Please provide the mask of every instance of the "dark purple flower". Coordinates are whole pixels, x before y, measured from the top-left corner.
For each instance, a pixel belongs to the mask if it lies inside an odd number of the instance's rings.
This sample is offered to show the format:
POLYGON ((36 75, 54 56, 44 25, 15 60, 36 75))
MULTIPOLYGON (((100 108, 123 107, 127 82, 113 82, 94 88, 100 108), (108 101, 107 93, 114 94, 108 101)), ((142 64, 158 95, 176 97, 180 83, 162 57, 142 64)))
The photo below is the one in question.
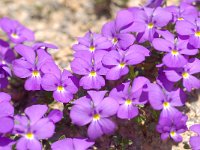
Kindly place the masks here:
POLYGON ((79 82, 79 85, 83 87, 85 89, 99 89, 105 85, 105 81, 103 77, 102 76, 106 74, 107 70, 103 65, 102 67, 102 61, 101 63, 102 56, 99 57, 99 55, 95 55, 94 58, 90 55, 88 55, 87 59, 75 58, 71 63, 71 68, 74 73, 82 76, 79 82))
POLYGON ((172 118, 168 117, 160 117, 159 122, 156 128, 159 133, 161 133, 161 139, 164 140, 165 140, 170 137, 171 138, 176 142, 181 142, 182 140, 182 136, 180 134, 186 131, 187 131, 187 127, 186 124, 188 117, 179 112, 179 113, 174 114, 172 118))
POLYGON ((57 65, 56 65, 52 63, 48 64, 43 66, 43 71, 46 72, 43 77, 41 85, 44 90, 49 91, 53 91, 53 96, 55 100, 61 102, 66 103, 73 99, 73 94, 75 94, 78 90, 78 88, 76 84, 77 80, 69 71, 65 70, 64 70, 61 72, 57 65), (50 72, 52 73, 47 73, 48 66, 51 70, 50 72))
POLYGON ((155 8, 161 6, 164 2, 164 0, 147 0, 146 4, 144 5, 147 7, 155 8))
POLYGON ((22 57, 22 58, 14 60, 13 63, 13 71, 16 76, 22 78, 27 78, 27 79, 24 86, 26 90, 40 90, 41 88, 40 84, 41 84, 42 73, 41 69, 44 64, 53 61, 51 57, 43 50, 34 51, 31 47, 23 45, 17 45, 15 48, 15 49, 22 57))
POLYGON ((128 65, 135 65, 140 63, 144 61, 146 56, 149 56, 149 50, 142 46, 136 44, 131 46, 125 51, 121 50, 113 50, 109 52, 103 57, 102 61, 103 65, 109 69, 107 73, 106 74, 106 79, 111 80, 118 80, 121 76, 126 75, 129 71, 128 65))
POLYGON ((190 130, 196 133, 197 135, 190 137, 189 143, 190 143, 192 150, 199 150, 200 148, 200 142, 199 144, 200 138, 200 124, 194 124, 196 125, 192 125, 190 128, 190 130))
POLYGON ((12 150, 12 145, 16 144, 15 143, 14 141, 8 138, 0 136, 0 150, 12 150))
POLYGON ((172 69, 164 70, 164 71, 166 75, 167 79, 173 82, 177 82, 182 79, 183 85, 187 90, 187 91, 191 91, 192 89, 196 89, 200 88, 200 80, 192 74, 196 74, 200 72, 200 60, 196 58, 194 59, 189 60, 187 64, 183 67, 178 69, 172 69))
POLYGON ((151 83, 153 84, 149 84, 148 88, 149 94, 149 101, 154 110, 162 110, 160 116, 163 117, 171 117, 175 115, 175 114, 179 112, 176 108, 184 105, 186 100, 186 96, 185 94, 180 88, 172 91, 168 91, 165 89, 160 87, 159 85, 155 84, 151 83))
POLYGON ((132 30, 136 29, 138 32, 142 30, 139 29, 138 31, 136 28, 133 28, 138 25, 134 23, 134 18, 132 14, 127 10, 122 10, 118 12, 115 20, 107 23, 103 26, 102 30, 102 34, 106 37, 111 40, 114 48, 118 47, 122 49, 126 49, 127 48, 134 43, 135 39, 134 35, 129 33, 131 28, 132 30))
POLYGON ((200 18, 195 19, 197 20, 191 22, 187 21, 184 20, 176 23, 176 29, 177 33, 181 35, 182 36, 188 36, 189 44, 190 44, 194 47, 196 48, 200 48, 200 18))
POLYGON ((137 35, 137 42, 138 40, 141 44, 142 43, 146 41, 151 41, 156 37, 158 37, 158 33, 157 33, 160 29, 161 28, 167 25, 172 18, 172 14, 171 13, 166 11, 164 8, 158 7, 154 9, 155 8, 150 8, 144 7, 144 8, 139 10, 131 9, 130 10, 133 14, 135 18, 135 22, 138 22, 142 28, 143 25, 145 25, 145 26, 142 31, 140 31, 137 35), (135 11, 137 15, 134 15, 135 11))
POLYGON ((18 21, 7 18, 2 18, 0 21, 0 25, 1 29, 5 32, 11 41, 15 43, 21 43, 27 41, 34 41, 34 33, 30 30, 19 23, 18 21))
POLYGON ((138 77, 136 78, 135 78, 132 84, 132 86, 131 88, 130 82, 127 82, 122 84, 115 88, 111 91, 109 96, 112 97, 119 102, 120 105, 117 114, 117 116, 122 119, 131 119, 137 116, 139 113, 137 105, 145 105, 143 104, 147 103, 148 97, 147 92, 144 91, 148 84, 150 83, 149 80, 144 77, 138 77))
POLYGON ((10 103, 11 96, 5 93, 1 92, 0 93, 0 133, 5 133, 9 132, 13 129, 14 123, 13 118, 12 118, 14 113, 14 109, 12 105, 10 103))
POLYGON ((105 97, 106 91, 88 91, 89 96, 85 96, 78 99, 74 101, 74 106, 72 106, 70 113, 70 119, 71 117, 73 123, 80 126, 83 126, 87 124, 90 124, 88 128, 88 135, 91 139, 95 139, 103 135, 104 134, 112 134, 116 127, 114 123, 110 119, 111 116, 115 115, 118 109, 119 103, 118 105, 117 101, 110 97, 103 98, 105 97))
POLYGON ((42 150, 42 146, 39 140, 41 140, 49 138, 54 134, 55 126, 53 122, 47 117, 43 117, 47 111, 48 109, 49 108, 45 105, 32 105, 34 106, 27 107, 25 110, 25 115, 19 115, 15 116, 15 122, 14 133, 22 137, 17 141, 16 148, 19 150, 29 149, 32 150, 42 150))
POLYGON ((155 38, 152 42, 154 48, 159 51, 164 52, 166 53, 162 59, 163 63, 164 64, 168 67, 175 68, 183 67, 186 63, 187 65, 187 58, 186 56, 196 55, 198 53, 198 49, 189 49, 188 46, 188 42, 187 40, 183 40, 174 38, 173 34, 169 33, 172 36, 168 36, 168 38, 167 39, 157 38, 155 38), (169 37, 171 37, 170 39, 169 37))
POLYGON ((86 150, 93 145, 94 145, 94 142, 89 141, 86 139, 70 138, 66 138, 64 139, 63 139, 53 143, 51 147, 52 149, 53 150, 86 150))

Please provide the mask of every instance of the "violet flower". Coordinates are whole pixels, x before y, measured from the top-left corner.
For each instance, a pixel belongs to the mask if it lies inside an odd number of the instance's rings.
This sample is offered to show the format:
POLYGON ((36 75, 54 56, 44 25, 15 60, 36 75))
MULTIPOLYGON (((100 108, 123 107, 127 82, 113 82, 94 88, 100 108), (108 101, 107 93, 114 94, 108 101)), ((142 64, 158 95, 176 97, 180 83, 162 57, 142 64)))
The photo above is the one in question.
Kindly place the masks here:
POLYGON ((147 84, 149 84, 150 83, 148 79, 144 77, 138 77, 136 78, 135 78, 132 84, 132 86, 131 88, 130 82, 127 82, 122 84, 115 88, 111 91, 109 96, 112 97, 119 102, 119 108, 117 112, 117 116, 122 119, 131 119, 137 116, 139 113, 137 105, 143 105, 146 103, 147 103, 148 98, 147 91, 144 90, 147 88, 147 84))
POLYGON ((55 100, 64 103, 66 103, 73 99, 73 94, 75 94, 78 90, 77 80, 69 71, 65 70, 62 71, 62 73, 56 64, 50 63, 50 65, 48 64, 43 66, 43 70, 45 73, 42 79, 41 85, 44 90, 49 91, 53 91, 53 96, 55 100), (48 68, 49 66, 51 70, 48 74, 47 71, 46 71, 48 68))
POLYGON ((106 79, 111 80, 117 80, 122 76, 126 75, 129 71, 128 65, 135 65, 140 63, 144 61, 146 56, 149 56, 149 50, 142 46, 136 44, 131 46, 125 51, 121 50, 113 50, 109 52, 103 57, 102 61, 103 65, 109 69, 107 73, 106 74, 106 79))
POLYGON ((60 140, 53 143, 51 147, 52 149, 53 150, 67 150, 65 149, 70 150, 86 150, 93 145, 94 145, 94 142, 89 141, 86 139, 70 138, 67 138, 60 140))
POLYGON ((127 10, 122 10, 118 12, 115 20, 107 23, 103 26, 102 31, 102 35, 106 37, 111 40, 114 48, 118 47, 122 49, 126 49, 127 48, 134 43, 135 39, 134 35, 129 33, 131 29, 138 32, 142 30, 139 28, 134 28, 138 25, 135 23, 134 22, 134 18, 132 14, 127 10))
POLYGON ((190 59, 187 64, 183 67, 178 69, 172 69, 164 70, 164 71, 166 75, 167 79, 173 82, 177 82, 182 79, 183 86, 188 90, 186 91, 191 91, 192 89, 196 89, 200 88, 200 80, 192 74, 196 74, 200 72, 200 60, 196 58, 194 59, 190 59))
POLYGON ((105 37, 100 34, 98 34, 94 33, 90 31, 86 33, 84 37, 79 37, 78 40, 78 44, 73 45, 73 47, 72 47, 75 52, 74 57, 78 58, 87 59, 87 55, 101 55, 105 53, 107 51, 112 47, 112 43, 105 37))
POLYGON ((181 35, 180 37, 181 39, 181 36, 188 36, 189 44, 190 44, 194 47, 196 48, 200 48, 200 18, 195 19, 197 20, 191 22, 183 20, 184 21, 177 22, 176 27, 176 29, 177 33, 181 35))
POLYGON ((173 14, 173 22, 176 22, 174 23, 185 20, 188 21, 193 21, 197 18, 198 14, 198 13, 197 9, 193 6, 186 3, 180 3, 180 5, 178 6, 169 6, 165 8, 165 9, 173 14))
POLYGON ((14 43, 21 43, 27 41, 34 41, 34 33, 30 30, 19 23, 18 21, 7 18, 2 18, 0 21, 0 25, 1 29, 5 32, 10 40, 14 43))
POLYGON ((138 40, 141 44, 142 43, 146 41, 150 41, 150 42, 156 37, 158 37, 158 33, 157 33, 160 29, 161 28, 167 25, 172 18, 172 14, 169 12, 168 12, 163 8, 159 7, 155 8, 156 9, 144 7, 142 11, 142 9, 138 10, 132 9, 129 10, 132 11, 133 15, 136 12, 137 15, 134 15, 135 18, 133 19, 137 20, 134 22, 138 22, 142 28, 142 24, 145 25, 145 26, 142 31, 140 31, 137 35, 137 42, 138 40))
POLYGON ((40 142, 40 140, 46 139, 51 137, 54 133, 55 127, 54 123, 47 117, 43 117, 47 111, 48 109, 49 108, 45 105, 32 105, 34 106, 27 107, 25 110, 25 115, 16 115, 15 118, 15 123, 14 132, 15 134, 20 136, 20 138, 17 142, 16 147, 16 149, 21 150, 27 149, 34 150, 42 150, 42 146, 40 142))
POLYGON ((5 133, 9 132, 13 129, 14 123, 13 118, 12 118, 14 113, 14 109, 12 105, 10 103, 11 96, 3 92, 0 92, 0 98, 1 96, 0 101, 0 133, 5 133))
POLYGON ((37 53, 30 47, 29 46, 21 45, 17 45, 15 48, 16 51, 22 56, 23 56, 22 58, 14 60, 13 63, 13 71, 16 76, 22 78, 27 78, 27 79, 24 86, 26 90, 30 91, 31 90, 40 90, 41 88, 40 84, 41 84, 42 73, 41 69, 44 64, 53 61, 51 57, 43 50, 38 50, 37 53))
POLYGON ((75 58, 71 63, 71 68, 74 73, 82 76, 79 82, 79 85, 83 87, 85 89, 99 89, 105 85, 105 81, 103 77, 102 76, 106 74, 107 70, 102 64, 101 60, 102 56, 99 57, 99 55, 95 55, 96 57, 97 58, 93 58, 90 54, 87 58, 88 59, 75 58))
MULTIPOLYGON (((187 65, 187 57, 185 56, 190 56, 195 55, 198 53, 198 49, 189 49, 188 46, 188 41, 186 40, 177 39, 173 38, 164 39, 160 38, 155 38, 152 42, 154 48, 159 51, 164 52, 166 53, 162 59, 163 63, 164 64, 168 67, 175 68, 183 67, 186 63, 187 65)), ((173 37, 173 34, 169 33, 171 34, 171 37, 173 37)))
POLYGON ((192 125, 190 128, 190 130, 196 133, 198 135, 192 136, 191 135, 189 142, 191 146, 192 150, 199 150, 200 148, 200 142, 199 144, 200 138, 200 124, 194 124, 196 125, 192 125))
POLYGON ((155 84, 149 84, 148 88, 149 94, 149 101, 154 110, 162 110, 160 116, 163 117, 171 117, 175 115, 175 114, 179 112, 176 108, 184 105, 186 100, 186 96, 185 94, 180 88, 172 91, 168 91, 165 89, 160 87, 159 85, 155 84))
POLYGON ((186 124, 188 117, 179 112, 179 113, 174 114, 172 118, 166 117, 160 117, 159 122, 156 128, 159 133, 161 133, 161 139, 164 140, 165 140, 170 137, 171 138, 176 142, 181 142, 182 140, 182 136, 180 134, 185 132, 186 130, 187 132, 187 128, 186 124))
POLYGON ((75 125, 83 126, 89 124, 88 130, 87 132, 90 139, 95 139, 103 135, 104 134, 112 134, 116 127, 115 123, 110 120, 110 117, 116 114, 119 105, 116 100, 110 97, 103 98, 105 97, 106 91, 88 91, 89 96, 85 96, 78 99, 74 101, 74 106, 72 106, 70 113, 70 118, 72 119, 72 123, 77 124, 75 125))

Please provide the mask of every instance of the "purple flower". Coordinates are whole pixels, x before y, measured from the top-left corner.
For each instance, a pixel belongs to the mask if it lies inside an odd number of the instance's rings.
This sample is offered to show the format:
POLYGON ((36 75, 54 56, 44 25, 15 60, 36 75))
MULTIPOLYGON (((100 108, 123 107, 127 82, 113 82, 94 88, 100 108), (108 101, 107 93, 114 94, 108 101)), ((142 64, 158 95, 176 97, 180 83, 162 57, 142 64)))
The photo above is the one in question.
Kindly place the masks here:
POLYGON ((147 7, 155 8, 161 6, 164 2, 164 0, 147 0, 146 4, 144 5, 147 7))
POLYGON ((104 134, 112 134, 116 127, 114 123, 109 119, 111 116, 115 115, 118 109, 119 103, 118 105, 117 101, 110 97, 103 98, 105 97, 106 91, 88 91, 89 96, 85 96, 80 98, 75 101, 74 100, 74 105, 71 109, 70 114, 70 119, 71 117, 73 123, 80 126, 83 126, 87 124, 90 124, 87 132, 90 139, 95 139, 103 135, 104 134))
POLYGON ((52 144, 51 148, 53 149, 51 150, 67 150, 65 149, 70 150, 86 150, 93 145, 94 145, 94 142, 89 141, 86 139, 70 138, 67 138, 60 140, 52 144))
POLYGON ((0 150, 12 150, 12 146, 15 142, 12 140, 8 138, 0 136, 0 150))
POLYGON ((48 43, 47 43, 40 42, 36 43, 32 46, 34 50, 37 50, 42 49, 46 51, 49 49, 58 49, 58 47, 52 44, 48 43))
POLYGON ((23 56, 22 58, 14 60, 13 63, 13 71, 16 76, 22 78, 27 78, 27 79, 24 86, 26 90, 40 90, 41 88, 40 86, 41 82, 42 74, 43 72, 41 70, 42 66, 46 63, 51 62, 53 61, 51 57, 43 50, 38 50, 37 53, 30 47, 29 46, 21 45, 17 45, 15 48, 16 51, 22 56, 23 56))
POLYGON ((121 76, 126 75, 129 71, 128 66, 131 65, 135 65, 140 63, 144 61, 145 60, 145 56, 149 56, 149 50, 142 46, 136 44, 131 46, 125 51, 121 50, 113 50, 109 52, 103 57, 102 61, 103 65, 109 69, 107 73, 106 74, 106 79, 111 80, 118 80, 121 76))
POLYGON ((171 117, 175 115, 175 114, 179 112, 176 108, 184 105, 186 100, 186 96, 185 94, 180 88, 175 90, 171 91, 170 92, 156 84, 151 84, 148 86, 149 96, 149 101, 154 110, 162 110, 160 116, 163 117, 171 117))
POLYGON ((11 41, 15 43, 21 43, 27 41, 34 41, 34 33, 30 30, 19 23, 18 21, 7 18, 2 18, 0 21, 0 25, 1 29, 5 32, 11 41))
POLYGON ((196 48, 200 48, 200 18, 195 19, 197 20, 191 22, 183 20, 184 21, 177 22, 176 27, 176 29, 177 33, 181 35, 182 36, 188 36, 189 44, 190 44, 194 47, 196 48))
POLYGON ((110 97, 112 97, 119 102, 120 105, 117 114, 117 116, 122 119, 131 119, 137 116, 139 112, 138 113, 138 109, 137 105, 142 105, 146 103, 147 103, 148 97, 147 92, 144 91, 148 84, 150 83, 149 80, 144 77, 139 77, 135 78, 132 84, 132 88, 129 82, 124 83, 113 89, 110 93, 110 97))
POLYGON ((183 136, 179 135, 187 130, 187 128, 186 124, 188 117, 179 112, 180 113, 173 114, 175 115, 171 118, 167 117, 160 117, 159 122, 156 128, 159 133, 161 133, 161 139, 164 140, 165 140, 170 137, 171 138, 176 142, 180 142, 182 141, 182 137, 183 136))
POLYGON ((69 71, 65 70, 64 69, 62 73, 56 64, 51 63, 43 66, 43 71, 44 69, 46 73, 44 75, 42 79, 42 81, 41 85, 44 90, 49 91, 53 91, 53 96, 55 100, 61 102, 66 103, 73 99, 73 94, 75 94, 78 90, 77 83, 76 85, 77 80, 69 71), (51 70, 50 72, 52 73, 47 73, 48 66, 51 70))
POLYGON ((48 117, 52 122, 56 123, 58 122, 62 119, 63 115, 63 112, 57 109, 52 110, 48 115, 48 117))
POLYGON ((169 69, 164 71, 166 75, 167 79, 173 82, 177 82, 182 79, 183 85, 187 90, 187 91, 191 91, 192 89, 196 89, 200 88, 200 80, 193 75, 194 74, 196 74, 200 72, 200 60, 196 58, 194 59, 190 59, 187 64, 183 67, 178 69, 169 69))
POLYGON ((12 118, 14 113, 14 109, 12 105, 10 103, 11 96, 3 92, 0 92, 0 98, 1 96, 0 101, 0 125, 1 123, 0 128, 0 133, 5 133, 9 132, 13 129, 14 123, 13 118, 12 118))
POLYGON ((173 22, 177 22, 185 20, 188 21, 193 21, 197 18, 198 14, 198 13, 197 9, 193 6, 185 3, 181 3, 180 6, 169 6, 165 8, 165 9, 173 14, 173 22))
MULTIPOLYGON (((135 39, 134 35, 129 33, 130 29, 133 30, 137 28, 134 28, 136 25, 133 20, 134 18, 132 14, 127 10, 122 10, 118 12, 115 20, 107 23, 103 26, 102 31, 102 35, 106 37, 111 40, 114 48, 118 47, 122 49, 126 49, 127 48, 134 43, 135 39)), ((138 30, 136 31, 141 31, 139 30, 138 30)))
POLYGON ((78 44, 73 45, 73 49, 75 52, 74 57, 78 58, 87 59, 87 55, 101 55, 105 53, 107 51, 112 47, 112 43, 105 37, 100 34, 93 33, 90 31, 86 33, 84 37, 82 37, 78 38, 78 44))
POLYGON ((169 33, 171 35, 169 39, 169 35, 167 39, 157 38, 155 38, 152 43, 154 48, 159 51, 164 52, 166 53, 162 59, 163 63, 164 64, 168 67, 174 68, 183 67, 187 62, 187 58, 186 56, 196 55, 198 53, 198 49, 189 49, 188 46, 188 41, 186 40, 177 39, 173 38, 173 34, 169 33))
POLYGON ((192 125, 190 128, 190 130, 196 133, 197 135, 190 137, 189 143, 190 143, 192 150, 199 150, 200 148, 200 142, 199 144, 200 138, 200 124, 194 124, 196 125, 192 125))
MULTIPOLYGON (((167 25, 172 18, 172 14, 168 12, 163 8, 159 7, 155 8, 156 9, 144 7, 143 9, 137 10, 139 12, 135 13, 138 14, 133 16, 135 16, 135 18, 136 22, 140 23, 140 26, 145 25, 145 26, 142 31, 139 32, 137 36, 137 42, 138 40, 141 44, 142 43, 146 41, 151 41, 156 37, 158 37, 158 33, 157 33, 160 29, 161 28, 167 25)), ((130 11, 134 14, 135 12, 135 9, 130 9, 130 11)))
POLYGON ((74 73, 82 76, 79 82, 79 85, 83 87, 85 89, 99 89, 105 85, 105 81, 103 77, 101 76, 106 74, 107 70, 103 65, 102 67, 102 61, 101 63, 102 56, 99 57, 99 55, 95 55, 94 58, 90 55, 86 58, 88 59, 75 58, 71 63, 71 68, 74 73))
POLYGON ((15 122, 14 133, 22 137, 17 141, 16 148, 19 150, 29 149, 32 150, 42 150, 42 146, 39 140, 41 140, 49 138, 54 134, 55 126, 53 122, 47 117, 43 117, 47 111, 48 109, 49 108, 45 105, 32 105, 34 106, 27 107, 25 110, 25 115, 19 115, 15 116, 15 122))

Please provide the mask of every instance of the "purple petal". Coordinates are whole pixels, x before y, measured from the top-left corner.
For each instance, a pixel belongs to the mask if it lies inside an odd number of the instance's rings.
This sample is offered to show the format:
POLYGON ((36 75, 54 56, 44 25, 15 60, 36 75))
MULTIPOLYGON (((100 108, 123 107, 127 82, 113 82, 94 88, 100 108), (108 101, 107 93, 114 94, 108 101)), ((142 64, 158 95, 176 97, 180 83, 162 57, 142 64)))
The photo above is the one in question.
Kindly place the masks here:
POLYGON ((111 51, 104 56, 102 60, 102 63, 105 65, 118 65, 119 64, 118 60, 120 59, 120 55, 118 51, 114 50, 111 51))
POLYGON ((66 138, 55 142, 51 145, 52 150, 66 150, 64 149, 72 150, 77 150, 75 149, 74 148, 73 141, 74 140, 70 138, 66 138))
POLYGON ((189 143, 190 143, 192 149, 195 150, 199 150, 200 148, 199 140, 200 142, 200 136, 192 136, 194 137, 190 137, 189 143))
POLYGON ((105 95, 107 92, 108 91, 89 91, 86 93, 88 93, 94 103, 94 106, 98 106, 103 100, 105 95))
POLYGON ((132 105, 126 105, 125 103, 121 105, 120 104, 117 114, 117 116, 122 119, 131 119, 137 116, 139 112, 138 113, 138 108, 132 105))
POLYGON ((167 66, 173 68, 173 67, 178 68, 182 67, 187 64, 187 60, 183 55, 179 54, 176 56, 175 54, 175 56, 170 53, 166 54, 163 58, 163 63, 167 66))
POLYGON ((56 123, 60 121, 61 120, 63 116, 63 112, 57 109, 54 109, 56 110, 52 110, 48 115, 48 118, 52 121, 54 122, 52 123, 56 123))
POLYGON ((119 68, 121 67, 117 66, 112 68, 107 72, 106 77, 106 79, 111 80, 118 80, 121 76, 126 75, 129 71, 128 67, 126 66, 123 68, 119 68))
POLYGON ((57 77, 52 74, 45 74, 42 79, 41 85, 44 90, 49 91, 55 91, 57 88, 56 84, 57 85, 59 85, 59 80, 56 78, 57 77))
POLYGON ((174 44, 167 40, 159 38, 155 38, 152 43, 154 48, 159 51, 168 52, 172 49, 174 48, 174 44))
POLYGON ((193 24, 187 21, 183 21, 185 20, 177 22, 175 27, 177 32, 179 33, 177 34, 184 35, 192 35, 190 34, 194 33, 195 27, 193 24))
POLYGON ((200 87, 200 80, 195 77, 191 75, 186 79, 183 79, 183 86, 188 90, 186 91, 190 91, 194 88, 195 89, 199 89, 200 87))
POLYGON ((176 82, 180 80, 181 78, 182 80, 182 76, 178 74, 175 70, 166 70, 164 71, 166 76, 169 81, 176 82))
POLYGON ((14 122, 12 118, 10 117, 1 117, 0 120, 0 125, 1 123, 0 129, 0 133, 6 133, 12 130, 14 126, 14 122))
POLYGON ((94 142, 90 141, 89 141, 86 139, 81 139, 73 138, 73 141, 75 150, 85 150, 92 146, 93 144, 94 146, 94 142))
POLYGON ((24 85, 25 89, 28 91, 40 90, 41 88, 40 84, 41 86, 41 77, 40 76, 38 77, 31 76, 31 77, 27 79, 24 85))
POLYGON ((193 124, 190 128, 191 131, 196 132, 199 136, 200 134, 200 124, 195 124, 194 126, 193 124))
POLYGON ((116 128, 116 126, 114 122, 109 119, 105 118, 103 118, 98 121, 98 122, 101 127, 101 128, 103 132, 103 133, 108 134, 112 134, 116 128))
POLYGON ((90 139, 95 139, 103 135, 103 132, 101 127, 98 121, 92 121, 88 128, 88 129, 87 133, 90 139))
POLYGON ((65 91, 59 91, 57 90, 53 92, 53 96, 56 101, 64 103, 68 103, 69 101, 73 99, 73 94, 65 89, 63 90, 65 91))

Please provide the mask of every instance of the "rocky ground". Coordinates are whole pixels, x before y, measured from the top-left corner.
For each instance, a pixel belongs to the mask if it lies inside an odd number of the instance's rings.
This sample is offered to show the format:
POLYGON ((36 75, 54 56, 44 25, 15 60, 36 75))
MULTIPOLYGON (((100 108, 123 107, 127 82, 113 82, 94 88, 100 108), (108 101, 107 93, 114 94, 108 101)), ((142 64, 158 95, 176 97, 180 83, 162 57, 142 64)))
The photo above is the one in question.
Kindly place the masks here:
MULTIPOLYGON (((69 68, 69 62, 72 58, 72 54, 71 45, 76 42, 76 37, 81 36, 87 31, 90 30, 97 32, 100 32, 102 25, 109 20, 113 18, 118 10, 125 7, 135 6, 142 5, 146 0, 0 0, 0 18, 5 16, 10 17, 19 21, 26 26, 34 31, 36 35, 36 39, 39 41, 43 41, 55 44, 59 47, 59 51, 51 51, 54 57, 59 65, 64 68, 69 68)), ((167 143, 159 141, 158 135, 154 136, 155 132, 148 134, 148 140, 143 140, 142 144, 139 138, 132 142, 134 142, 139 145, 143 145, 139 149, 150 150, 171 150, 169 149, 177 150, 181 150, 187 148, 189 137, 192 133, 186 132, 183 136, 184 141, 178 145, 173 144, 172 142, 167 143)), ((189 101, 183 109, 189 117, 188 126, 189 126, 195 123, 200 123, 200 101, 197 96, 190 96, 189 101)), ((168 5, 172 4, 177 4, 179 0, 167 0, 168 5)), ((138 149, 137 147, 132 147, 132 149, 138 149)), ((130 135, 130 132, 126 133, 130 135)))

